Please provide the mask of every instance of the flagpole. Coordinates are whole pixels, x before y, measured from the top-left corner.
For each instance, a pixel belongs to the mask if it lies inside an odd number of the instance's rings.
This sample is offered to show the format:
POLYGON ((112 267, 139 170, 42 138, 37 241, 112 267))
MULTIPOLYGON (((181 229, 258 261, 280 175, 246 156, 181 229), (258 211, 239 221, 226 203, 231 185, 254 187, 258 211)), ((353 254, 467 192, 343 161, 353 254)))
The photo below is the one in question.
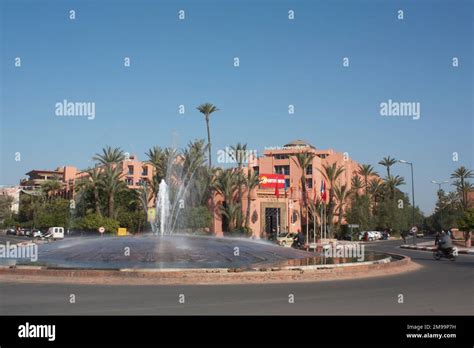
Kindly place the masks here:
POLYGON ((321 201, 320 216, 320 228, 321 232, 320 235, 321 243, 322 245, 323 233, 323 204, 321 201))
POLYGON ((306 209, 306 242, 308 246, 309 244, 309 227, 308 214, 308 210, 309 210, 307 206, 306 209))
MULTIPOLYGON (((314 247, 314 252, 316 252, 316 242, 317 244, 316 235, 317 234, 316 227, 316 211, 314 211, 313 214, 313 231, 314 247)), ((316 206, 315 207, 316 209, 316 206)))

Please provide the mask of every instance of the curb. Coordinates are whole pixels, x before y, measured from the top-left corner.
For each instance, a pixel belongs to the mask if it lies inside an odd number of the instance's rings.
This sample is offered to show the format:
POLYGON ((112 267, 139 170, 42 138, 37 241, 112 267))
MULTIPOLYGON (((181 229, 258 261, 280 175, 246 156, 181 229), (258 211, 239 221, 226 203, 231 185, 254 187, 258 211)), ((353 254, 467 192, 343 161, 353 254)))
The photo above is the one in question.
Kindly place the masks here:
MULTIPOLYGON (((400 248, 405 249, 417 250, 426 251, 434 251, 438 248, 434 247, 426 247, 414 245, 401 245, 400 248)), ((460 250, 458 247, 458 254, 461 254, 474 255, 474 250, 460 250)))
POLYGON ((15 281, 44 281, 58 283, 78 283, 96 284, 99 279, 101 284, 137 285, 141 284, 174 285, 206 284, 210 285, 231 284, 240 284, 285 283, 291 281, 308 282, 343 279, 351 279, 389 275, 417 269, 418 265, 412 262, 410 257, 390 253, 393 261, 357 265, 349 267, 313 268, 293 267, 289 269, 277 269, 267 268, 246 270, 240 269, 188 269, 148 270, 140 269, 94 270, 41 268, 27 268, 19 266, 10 268, 0 268, 0 277, 6 280, 11 279, 15 281))

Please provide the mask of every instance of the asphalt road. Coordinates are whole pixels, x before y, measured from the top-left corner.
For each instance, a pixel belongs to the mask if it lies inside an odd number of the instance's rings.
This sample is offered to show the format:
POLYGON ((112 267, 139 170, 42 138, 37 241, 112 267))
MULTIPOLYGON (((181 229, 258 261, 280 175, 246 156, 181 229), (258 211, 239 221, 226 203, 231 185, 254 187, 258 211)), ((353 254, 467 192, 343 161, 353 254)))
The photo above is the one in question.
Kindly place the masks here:
POLYGON ((422 270, 398 275, 364 279, 329 281, 310 283, 243 285, 155 286, 122 286, 7 283, 0 284, 0 315, 47 315, 52 314, 75 315, 123 315, 238 314, 261 315, 283 314, 322 315, 341 315, 388 314, 401 315, 474 314, 474 255, 460 255, 455 263, 444 259, 437 261, 433 259, 431 252, 399 249, 400 241, 380 241, 366 244, 368 249, 408 255, 416 262, 423 266, 422 270), (69 303, 71 294, 75 295, 75 303, 69 303), (289 295, 294 295, 294 303, 289 303, 289 295), (398 303, 399 294, 403 295, 403 303, 398 303), (179 302, 180 294, 184 295, 184 303, 179 302))

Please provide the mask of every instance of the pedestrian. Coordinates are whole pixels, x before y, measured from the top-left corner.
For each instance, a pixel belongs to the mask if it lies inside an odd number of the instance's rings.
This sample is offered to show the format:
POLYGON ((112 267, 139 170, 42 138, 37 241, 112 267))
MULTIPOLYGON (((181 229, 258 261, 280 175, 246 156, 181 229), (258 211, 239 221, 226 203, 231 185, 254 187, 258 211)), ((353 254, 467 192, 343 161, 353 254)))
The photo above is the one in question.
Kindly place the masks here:
POLYGON ((404 231, 403 230, 401 234, 403 241, 403 243, 406 244, 407 243, 406 240, 406 232, 404 231))

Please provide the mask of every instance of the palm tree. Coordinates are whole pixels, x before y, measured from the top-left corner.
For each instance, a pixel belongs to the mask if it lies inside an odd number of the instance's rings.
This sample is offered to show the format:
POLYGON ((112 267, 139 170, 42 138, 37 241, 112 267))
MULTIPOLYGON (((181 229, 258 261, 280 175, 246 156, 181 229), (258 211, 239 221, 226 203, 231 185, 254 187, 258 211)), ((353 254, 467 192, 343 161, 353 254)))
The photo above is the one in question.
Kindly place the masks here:
POLYGON ((233 230, 234 226, 234 222, 239 212, 240 211, 236 208, 241 206, 235 202, 235 194, 237 190, 238 182, 237 176, 242 174, 232 169, 220 170, 214 180, 212 188, 222 195, 224 202, 222 206, 220 206, 220 210, 224 215, 227 219, 229 226, 229 230, 233 230))
POLYGON ((341 227, 342 220, 344 213, 344 207, 349 197, 349 190, 347 189, 347 185, 337 185, 334 187, 334 191, 335 197, 338 203, 337 202, 338 218, 338 224, 339 230, 341 227))
POLYGON ((122 169, 118 167, 106 166, 103 172, 101 183, 101 186, 107 196, 108 206, 108 218, 114 218, 114 208, 115 198, 116 194, 123 190, 127 187, 125 183, 122 179, 123 174, 122 169))
POLYGON ((247 192, 247 205, 245 222, 245 226, 248 230, 250 222, 251 198, 251 192, 259 185, 260 181, 258 173, 254 171, 249 170, 246 177, 245 176, 244 185, 246 186, 247 192))
POLYGON ((148 150, 145 154, 148 158, 147 162, 154 167, 154 173, 157 178, 158 183, 162 181, 160 180, 166 177, 166 168, 167 162, 166 164, 165 152, 162 148, 158 146, 154 146, 148 150))
POLYGON ((106 147, 102 149, 102 153, 97 153, 94 157, 93 155, 93 160, 97 161, 103 165, 107 165, 116 164, 124 160, 125 158, 124 152, 118 147, 113 148, 109 146, 106 146, 106 147))
POLYGON ((380 178, 376 177, 369 181, 368 189, 368 193, 370 194, 374 201, 374 208, 377 204, 377 202, 384 184, 382 180, 380 178))
POLYGON ((461 195, 461 200, 463 208, 463 209, 467 209, 467 194, 468 190, 467 189, 468 179, 474 178, 474 173, 472 170, 468 170, 465 166, 461 166, 452 173, 451 176, 452 179, 457 179, 455 183, 453 184, 457 187, 460 197, 461 195))
POLYGON ((359 197, 359 191, 363 188, 363 184, 361 180, 359 175, 355 174, 351 179, 351 195, 352 193, 355 197, 359 197))
MULTIPOLYGON (((297 164, 301 171, 300 183, 302 192, 302 202, 303 202, 302 206, 300 205, 300 225, 301 231, 303 228, 303 219, 302 221, 303 213, 303 208, 307 210, 308 200, 306 186, 306 172, 308 167, 312 164, 315 154, 310 152, 303 152, 297 153, 293 158, 292 156, 293 161, 297 164)), ((305 222, 308 223, 308 221, 305 222)))
POLYGON ((220 110, 214 105, 210 103, 205 103, 198 106, 197 110, 203 114, 205 118, 207 130, 208 144, 208 158, 209 168, 211 168, 212 167, 211 154, 212 153, 211 148, 211 143, 210 128, 209 123, 211 114, 220 110))
MULTIPOLYGON (((237 163, 237 165, 239 172, 242 172, 242 169, 244 162, 246 159, 244 155, 246 152, 247 148, 247 144, 241 144, 240 142, 235 145, 236 146, 231 146, 231 151, 232 149, 231 155, 232 159, 237 163)), ((243 206, 242 184, 243 184, 244 179, 243 175, 242 175, 238 177, 239 182, 238 183, 238 202, 243 206)), ((238 228, 242 227, 242 221, 237 221, 237 226, 238 228)))
POLYGON ((45 196, 46 199, 50 199, 52 195, 53 197, 62 187, 62 183, 58 180, 47 180, 41 184, 41 190, 45 196))
POLYGON ((392 200, 395 196, 395 191, 397 188, 397 187, 405 184, 404 178, 398 175, 394 176, 392 176, 385 178, 385 184, 384 184, 389 190, 391 194, 391 195, 392 200))
POLYGON ((368 195, 369 185, 369 177, 375 175, 377 175, 377 173, 374 169, 372 165, 368 164, 363 164, 359 166, 358 173, 360 175, 364 178, 364 182, 365 194, 368 195))
POLYGON ((185 182, 186 181, 190 180, 198 169, 203 167, 206 161, 206 153, 208 146, 203 139, 193 141, 189 142, 187 147, 182 151, 183 161, 183 169, 185 182))
POLYGON ((102 176, 101 171, 97 168, 91 168, 85 172, 89 175, 81 179, 78 183, 77 187, 78 191, 85 191, 91 189, 93 193, 94 199, 94 209, 96 214, 101 215, 100 204, 100 197, 99 190, 101 186, 102 176))
POLYGON ((334 205, 334 197, 335 193, 334 192, 335 184, 338 178, 342 175, 346 168, 342 166, 337 166, 336 161, 331 165, 327 164, 323 165, 323 170, 317 169, 323 176, 329 184, 329 199, 327 207, 328 212, 329 230, 331 237, 333 233, 332 229, 333 225, 334 205))
POLYGON ((390 156, 386 157, 385 157, 380 161, 377 163, 379 164, 386 167, 387 173, 387 177, 390 177, 390 167, 396 163, 397 163, 397 160, 395 158, 391 158, 390 156))

